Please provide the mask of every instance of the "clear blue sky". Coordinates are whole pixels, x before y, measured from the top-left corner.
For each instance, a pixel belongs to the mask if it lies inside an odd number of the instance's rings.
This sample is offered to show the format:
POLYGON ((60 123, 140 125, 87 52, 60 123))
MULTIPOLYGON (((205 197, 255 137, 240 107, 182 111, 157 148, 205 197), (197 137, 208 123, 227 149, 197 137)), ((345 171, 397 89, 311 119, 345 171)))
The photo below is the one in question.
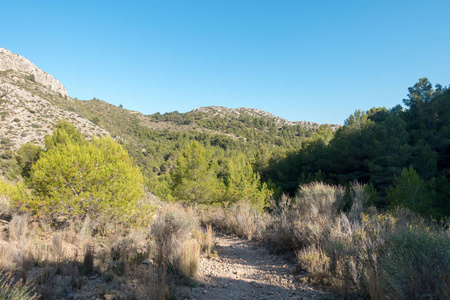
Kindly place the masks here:
POLYGON ((95 97, 116 105, 148 114, 178 110, 184 112, 203 106, 217 105, 235 108, 243 106, 262 109, 293 121, 304 120, 322 123, 342 123, 355 110, 384 106, 389 108, 401 103, 409 88, 421 77, 428 77, 433 84, 449 85, 450 81, 450 1, 393 1, 281 0, 275 1, 253 0, 116 1, 112 0, 42 1, 2 0, 1 7, 0 46, 26 57, 65 85, 70 96, 85 100, 95 97))

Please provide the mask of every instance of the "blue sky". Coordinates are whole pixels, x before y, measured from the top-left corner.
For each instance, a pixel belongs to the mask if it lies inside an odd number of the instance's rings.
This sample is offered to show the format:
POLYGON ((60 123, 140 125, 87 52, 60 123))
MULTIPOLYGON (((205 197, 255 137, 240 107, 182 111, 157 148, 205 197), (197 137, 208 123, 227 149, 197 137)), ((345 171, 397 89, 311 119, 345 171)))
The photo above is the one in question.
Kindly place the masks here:
POLYGON ((113 0, 41 1, 3 0, 1 6, 0 46, 27 58, 64 84, 70 96, 85 100, 95 97, 116 105, 123 104, 125 108, 148 114, 178 110, 184 112, 203 106, 217 105, 235 108, 243 106, 262 109, 292 121, 303 120, 324 123, 341 123, 356 110, 384 106, 389 108, 401 103, 409 88, 421 77, 428 77, 432 83, 450 84, 450 1, 346 1, 294 0, 264 1, 220 0, 198 1, 117 1, 113 0))

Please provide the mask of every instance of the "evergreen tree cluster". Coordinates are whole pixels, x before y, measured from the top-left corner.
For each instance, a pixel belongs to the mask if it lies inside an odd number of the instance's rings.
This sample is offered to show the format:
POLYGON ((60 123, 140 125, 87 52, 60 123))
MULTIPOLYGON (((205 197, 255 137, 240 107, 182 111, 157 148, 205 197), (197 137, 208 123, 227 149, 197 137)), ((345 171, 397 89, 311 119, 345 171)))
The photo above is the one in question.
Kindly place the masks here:
POLYGON ((333 184, 347 185, 354 181, 370 184, 378 191, 377 205, 384 207, 388 205, 397 206, 401 205, 423 214, 437 217, 450 216, 450 89, 437 84, 434 88, 427 78, 421 78, 409 91, 408 97, 404 100, 405 110, 399 105, 391 109, 381 108, 373 108, 367 111, 358 110, 347 119, 344 126, 340 128, 332 135, 325 131, 318 131, 314 137, 303 142, 300 148, 292 151, 280 159, 271 158, 269 164, 260 170, 264 180, 274 182, 281 190, 293 194, 299 184, 318 180, 333 184))
MULTIPOLYGON (((202 204, 220 203, 225 206, 245 199, 259 209, 263 209, 270 197, 277 199, 284 193, 294 194, 300 184, 317 181, 348 186, 355 181, 369 185, 374 192, 373 203, 380 207, 405 206, 417 212, 439 218, 450 215, 450 95, 450 90, 438 84, 434 86, 426 78, 422 78, 411 88, 404 102, 405 108, 400 105, 390 108, 373 108, 367 111, 357 110, 345 121, 345 125, 336 130, 327 124, 316 128, 306 128, 299 125, 279 127, 271 118, 253 117, 245 114, 229 117, 218 116, 196 111, 183 114, 176 112, 146 116, 133 114, 99 100, 71 103, 73 111, 90 118, 98 117, 98 123, 112 134, 121 148, 116 157, 110 157, 112 163, 118 165, 120 161, 139 166, 143 175, 141 180, 150 191, 163 199, 202 204), (127 160, 120 150, 129 155, 132 160, 127 160)), ((20 173, 25 178, 34 178, 34 191, 48 195, 52 190, 44 191, 37 183, 39 173, 36 168, 43 169, 59 168, 71 160, 62 158, 70 153, 75 160, 77 153, 101 157, 100 153, 114 149, 113 144, 103 139, 94 139, 89 143, 69 122, 60 122, 52 135, 45 138, 46 151, 30 144, 23 145, 15 155, 17 162, 12 176, 20 173)), ((67 181, 64 185, 55 189, 68 192, 71 183, 67 181)), ((79 199, 102 199, 94 194, 79 199)), ((89 168, 91 161, 79 162, 79 166, 83 165, 89 168)), ((91 209, 82 205, 78 210, 91 209)), ((75 194, 89 189, 80 188, 75 194)), ((76 181, 77 174, 69 174, 76 181)), ((47 184, 43 175, 42 184, 47 184)), ((107 197, 116 197, 114 193, 107 197)), ((109 160, 103 156, 102 161, 109 160)))

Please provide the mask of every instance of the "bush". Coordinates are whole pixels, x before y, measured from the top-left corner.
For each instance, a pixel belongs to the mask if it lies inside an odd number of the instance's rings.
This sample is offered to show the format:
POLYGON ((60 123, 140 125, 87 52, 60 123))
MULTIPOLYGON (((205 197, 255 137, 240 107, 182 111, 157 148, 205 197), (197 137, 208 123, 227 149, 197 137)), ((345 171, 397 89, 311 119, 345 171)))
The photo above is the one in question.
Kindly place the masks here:
POLYGON ((154 222, 151 227, 151 232, 155 239, 156 257, 157 262, 166 266, 170 266, 178 270, 183 273, 188 274, 192 276, 198 264, 198 255, 195 253, 200 251, 199 247, 189 244, 193 236, 193 232, 198 229, 198 222, 193 213, 185 211, 179 208, 172 207, 170 210, 163 212, 154 222), (197 261, 191 257, 193 256, 197 257, 197 261))
POLYGON ((300 268, 308 272, 309 277, 313 283, 323 283, 324 279, 328 277, 329 268, 329 264, 330 260, 323 250, 314 245, 313 245, 301 250, 297 254, 297 261, 300 268))
POLYGON ((329 185, 316 182, 301 186, 294 200, 290 199, 286 196, 283 196, 275 210, 273 216, 272 221, 268 228, 267 238, 273 250, 277 252, 296 251, 314 245, 323 245, 330 233, 330 229, 338 213, 343 206, 344 190, 342 187, 329 185))
POLYGON ((393 298, 404 299, 416 299, 431 295, 437 299, 450 299, 450 235, 448 231, 444 231, 440 228, 435 228, 419 224, 416 225, 402 226, 395 229, 386 239, 384 247, 386 251, 383 256, 381 264, 383 270, 385 274, 384 283, 386 289, 386 293, 393 298))
POLYGON ((29 184, 36 196, 33 200, 26 203, 27 207, 37 214, 55 217, 78 217, 82 218, 87 214, 95 218, 102 216, 112 220, 127 221, 133 220, 130 216, 140 213, 146 213, 146 207, 140 207, 142 211, 138 210, 138 199, 143 196, 143 180, 142 175, 138 167, 133 165, 126 151, 109 137, 93 138, 92 143, 83 143, 77 144, 70 141, 55 145, 49 150, 41 155, 40 159, 31 168, 29 184))
POLYGON ((313 216, 323 215, 332 216, 338 214, 344 204, 344 189, 340 186, 329 185, 321 182, 314 182, 312 183, 300 186, 297 194, 294 200, 294 208, 300 210, 305 214, 309 214, 313 216))
POLYGON ((269 214, 261 211, 247 201, 241 201, 228 208, 217 207, 211 206, 199 212, 202 223, 206 225, 212 225, 216 228, 229 233, 235 234, 241 237, 247 238, 249 240, 255 239, 263 241, 267 225, 269 222, 270 218, 269 214))
POLYGON ((40 146, 29 143, 26 143, 21 146, 17 153, 16 159, 21 169, 22 176, 25 177, 29 177, 29 173, 31 169, 31 167, 39 158, 41 151, 42 153, 42 149, 40 146))
POLYGON ((0 215, 7 214, 7 215, 11 214, 13 206, 20 207, 21 202, 22 203, 29 197, 26 191, 24 184, 21 181, 14 185, 9 184, 2 180, 0 180, 0 215))
POLYGON ((450 233, 440 226, 426 225, 425 221, 404 209, 385 214, 379 214, 373 209, 368 213, 362 213, 359 219, 353 220, 344 215, 340 216, 333 225, 329 239, 325 243, 325 251, 330 260, 329 277, 334 287, 338 288, 344 299, 353 293, 361 297, 375 299, 416 299, 428 297, 439 299, 447 299, 450 295, 450 284, 448 276, 450 272, 450 233))

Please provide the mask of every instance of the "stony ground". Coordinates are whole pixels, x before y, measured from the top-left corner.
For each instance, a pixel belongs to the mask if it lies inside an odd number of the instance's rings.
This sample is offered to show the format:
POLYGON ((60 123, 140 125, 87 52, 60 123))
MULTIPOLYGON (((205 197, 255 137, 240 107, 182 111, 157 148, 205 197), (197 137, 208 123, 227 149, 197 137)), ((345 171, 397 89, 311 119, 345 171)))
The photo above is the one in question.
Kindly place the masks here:
POLYGON ((216 235, 215 240, 218 256, 213 258, 202 257, 199 269, 199 279, 201 283, 198 287, 193 289, 193 297, 198 300, 209 299, 334 299, 330 294, 297 281, 294 272, 295 266, 289 263, 281 257, 270 254, 268 250, 262 246, 236 237, 224 235, 216 235))

